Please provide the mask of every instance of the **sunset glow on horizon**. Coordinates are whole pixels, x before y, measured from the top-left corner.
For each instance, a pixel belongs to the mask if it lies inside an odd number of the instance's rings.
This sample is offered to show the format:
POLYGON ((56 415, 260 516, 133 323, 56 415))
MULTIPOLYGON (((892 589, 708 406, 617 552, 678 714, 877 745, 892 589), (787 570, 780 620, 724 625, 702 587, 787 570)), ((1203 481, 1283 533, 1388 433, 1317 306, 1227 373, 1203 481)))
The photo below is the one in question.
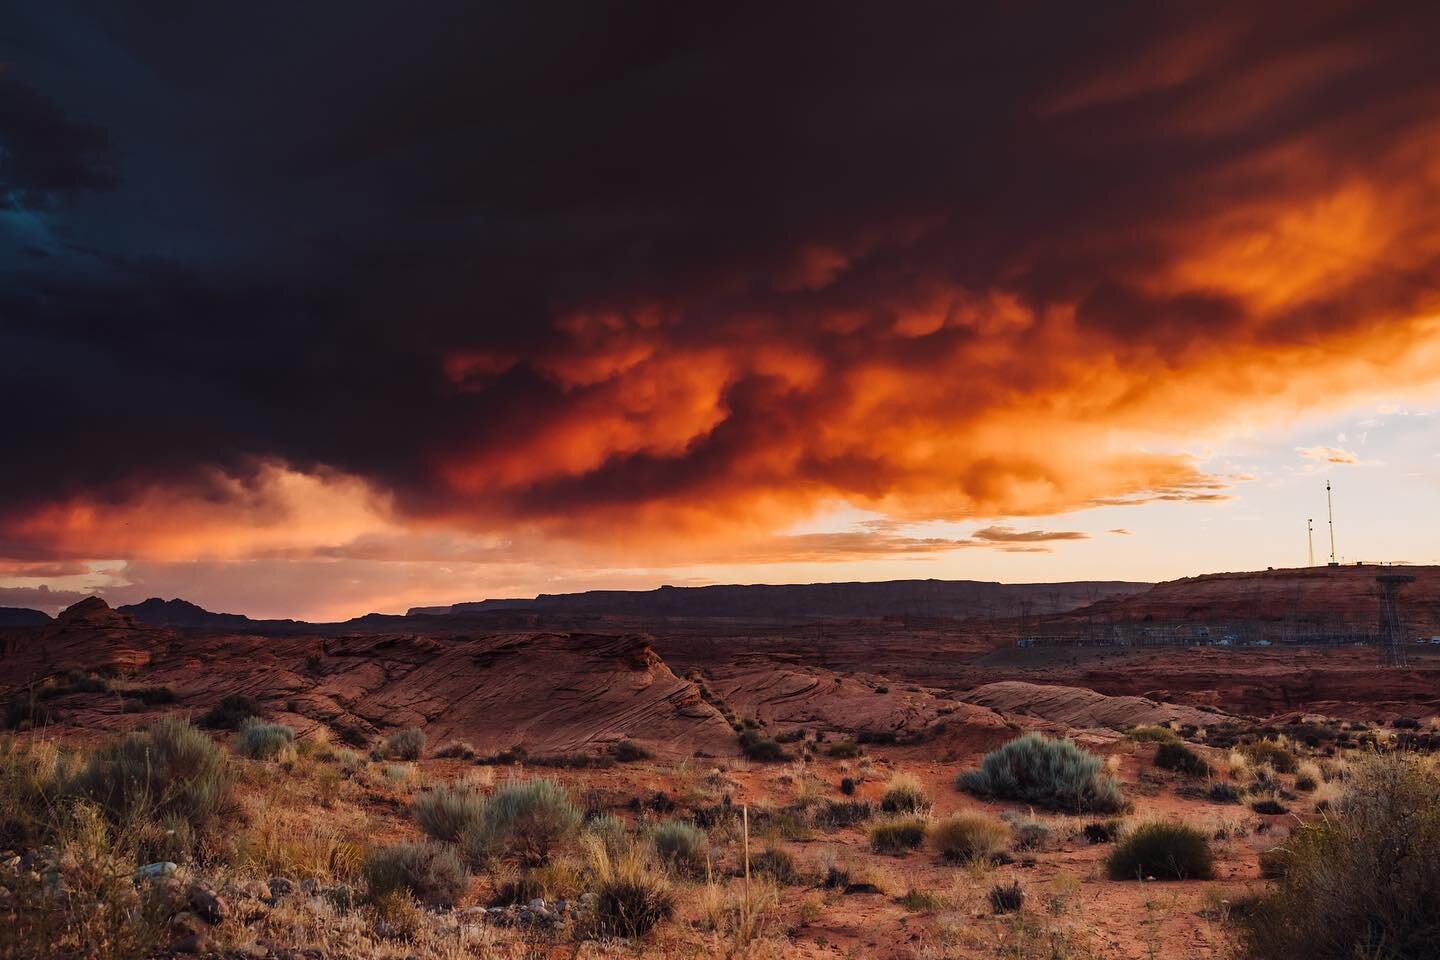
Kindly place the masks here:
POLYGON ((394 8, 328 21, 318 10, 288 10, 281 34, 236 10, 164 20, 63 4, 31 10, 0 49, 0 360, 8 467, 0 479, 0 605, 56 610, 92 591, 117 604, 177 595, 217 611, 326 620, 490 597, 675 584, 948 578, 1013 581, 1146 580, 1305 562, 1305 519, 1324 517, 1324 480, 1334 481, 1342 557, 1440 564, 1440 70, 1435 9, 1333 5, 1017 13, 916 10, 880 25, 862 12, 804 10, 729 11, 704 24, 668 7, 611 19, 583 5, 562 35, 525 12, 453 7, 442 24, 394 8), (404 70, 368 69, 377 43, 404 70))

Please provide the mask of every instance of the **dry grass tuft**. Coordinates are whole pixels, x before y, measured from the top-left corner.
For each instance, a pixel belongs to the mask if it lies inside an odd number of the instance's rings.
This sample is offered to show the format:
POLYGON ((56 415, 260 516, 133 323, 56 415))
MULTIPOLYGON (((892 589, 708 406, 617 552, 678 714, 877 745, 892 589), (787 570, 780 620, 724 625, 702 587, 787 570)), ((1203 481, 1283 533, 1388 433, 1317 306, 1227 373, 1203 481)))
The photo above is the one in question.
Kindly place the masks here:
POLYGON ((979 813, 959 813, 941 820, 932 826, 930 832, 931 845, 944 861, 957 864, 991 860, 1006 848, 1011 838, 1011 830, 1006 824, 979 813))

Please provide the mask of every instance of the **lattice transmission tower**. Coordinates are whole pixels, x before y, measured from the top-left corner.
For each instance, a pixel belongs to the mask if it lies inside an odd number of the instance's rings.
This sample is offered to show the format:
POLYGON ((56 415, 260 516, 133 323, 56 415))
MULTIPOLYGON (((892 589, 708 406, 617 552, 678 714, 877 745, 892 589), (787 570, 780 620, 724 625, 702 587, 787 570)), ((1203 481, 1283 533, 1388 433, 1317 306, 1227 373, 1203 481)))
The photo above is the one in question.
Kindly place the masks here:
POLYGON ((1379 665, 1389 667, 1402 667, 1406 665, 1406 656, 1404 630, 1399 611, 1399 592, 1401 587, 1414 581, 1415 576, 1402 574, 1383 574, 1375 578, 1380 588, 1380 600, 1379 627, 1377 638, 1379 665))

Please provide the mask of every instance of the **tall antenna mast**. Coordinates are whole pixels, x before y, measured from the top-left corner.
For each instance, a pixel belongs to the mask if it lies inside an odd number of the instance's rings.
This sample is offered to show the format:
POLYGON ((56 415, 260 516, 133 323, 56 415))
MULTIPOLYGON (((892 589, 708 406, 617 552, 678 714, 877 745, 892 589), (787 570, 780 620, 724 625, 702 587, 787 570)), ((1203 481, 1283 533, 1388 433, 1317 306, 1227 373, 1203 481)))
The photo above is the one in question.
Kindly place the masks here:
POLYGON ((1326 486, 1327 496, 1327 511, 1329 520, 1330 548, 1331 546, 1329 566, 1338 566, 1336 557, 1334 527, 1333 522, 1333 503, 1331 491, 1331 483, 1327 480, 1326 486))
POLYGON ((1313 519, 1307 519, 1307 533, 1308 555, 1308 566, 1314 566, 1313 540, 1313 519))

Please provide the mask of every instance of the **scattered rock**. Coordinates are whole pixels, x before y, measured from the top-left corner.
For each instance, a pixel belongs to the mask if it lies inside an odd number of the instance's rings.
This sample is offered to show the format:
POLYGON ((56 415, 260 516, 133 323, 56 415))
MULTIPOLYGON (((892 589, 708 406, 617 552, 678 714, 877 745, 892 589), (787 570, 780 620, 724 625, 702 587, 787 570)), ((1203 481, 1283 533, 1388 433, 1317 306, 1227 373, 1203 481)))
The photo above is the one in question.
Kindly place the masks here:
POLYGON ((177 863, 164 861, 147 864, 136 870, 135 877, 136 881, 153 881, 173 874, 177 868, 177 863))
POLYGON ((327 888, 324 892, 326 896, 338 909, 347 910, 354 908, 358 902, 358 896, 353 887, 348 884, 343 883, 327 888))
POLYGON ((229 907, 225 900, 206 884, 195 882, 189 888, 187 894, 188 903, 197 916, 209 924, 221 923, 229 914, 229 907))
POLYGON ((506 906, 476 907, 458 912, 455 916, 462 921, 483 921, 502 926, 540 926, 557 927, 570 920, 578 918, 582 910, 580 905, 572 901, 558 900, 551 902, 536 897, 525 904, 513 904, 506 906))
POLYGON ((273 892, 267 882, 256 880, 250 880, 242 883, 236 888, 239 894, 247 898, 264 901, 272 900, 273 892))
POLYGON ((277 960, 297 960, 302 954, 274 941, 266 939, 259 939, 256 944, 267 950, 270 956, 277 960))
POLYGON ((206 936, 200 932, 185 935, 175 940, 169 945, 168 950, 173 953, 188 954, 198 954, 206 950, 208 943, 206 936))

